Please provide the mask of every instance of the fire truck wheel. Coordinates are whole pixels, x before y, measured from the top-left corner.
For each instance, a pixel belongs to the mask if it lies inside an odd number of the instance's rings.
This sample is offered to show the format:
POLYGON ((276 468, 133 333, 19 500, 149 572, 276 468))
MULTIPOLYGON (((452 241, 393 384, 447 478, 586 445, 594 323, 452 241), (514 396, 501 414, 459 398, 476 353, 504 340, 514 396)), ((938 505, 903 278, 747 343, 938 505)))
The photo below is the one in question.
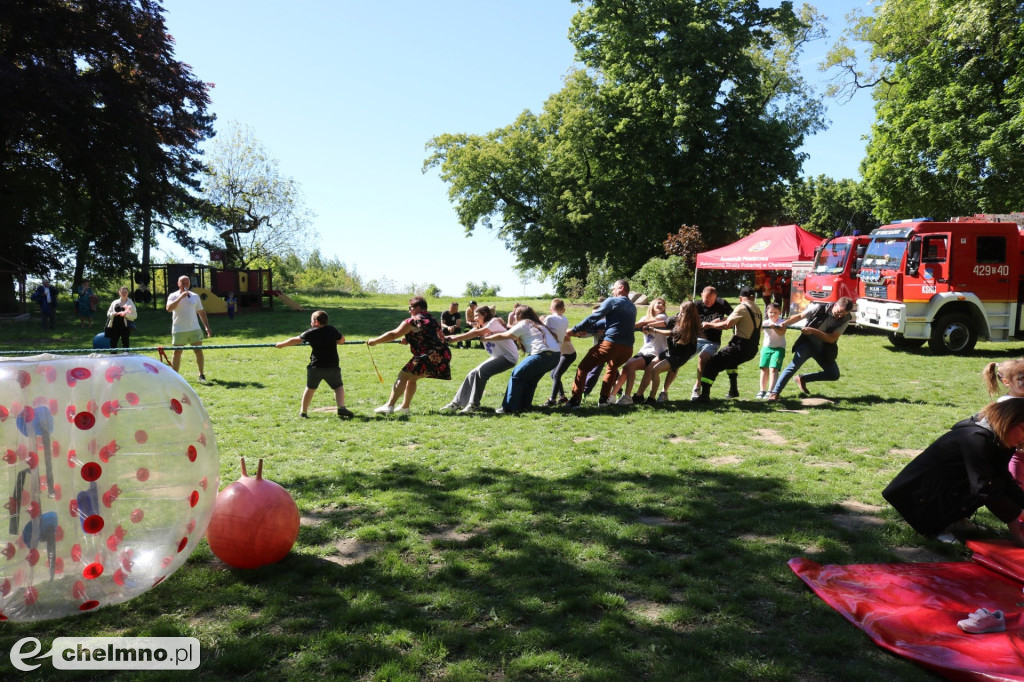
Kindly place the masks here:
POLYGON ((970 352, 974 348, 977 341, 977 335, 970 317, 963 314, 954 313, 941 316, 932 326, 932 333, 929 343, 930 350, 938 354, 960 354, 970 352))
POLYGON ((907 350, 917 349, 924 345, 925 341, 924 339, 908 339, 901 334, 891 333, 887 336, 890 342, 896 349, 907 350))

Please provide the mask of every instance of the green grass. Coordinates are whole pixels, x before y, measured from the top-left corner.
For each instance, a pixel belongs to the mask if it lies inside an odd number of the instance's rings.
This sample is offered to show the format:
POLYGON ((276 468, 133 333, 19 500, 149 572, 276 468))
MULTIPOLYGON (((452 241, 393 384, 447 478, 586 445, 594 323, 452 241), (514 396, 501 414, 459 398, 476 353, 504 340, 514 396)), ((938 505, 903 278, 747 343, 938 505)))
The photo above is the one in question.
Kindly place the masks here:
MULTIPOLYGON (((248 572, 226 569, 204 544, 172 578, 129 603, 73 618, 34 624, 5 624, 0 631, 0 655, 21 637, 38 637, 46 647, 56 636, 194 636, 202 643, 202 664, 194 679, 523 680, 933 679, 926 671, 881 650, 806 589, 785 563, 802 555, 826 564, 898 561, 897 547, 925 547, 953 561, 966 558, 962 546, 943 546, 915 534, 886 506, 879 493, 902 466, 954 422, 987 404, 979 373, 984 363, 1021 354, 1012 344, 983 344, 967 358, 894 351, 879 335, 850 334, 841 341, 841 381, 811 386, 830 404, 802 406, 791 386, 781 405, 723 398, 727 382, 716 385, 711 406, 694 408, 686 400, 693 366, 686 366, 667 407, 530 413, 519 417, 441 415, 435 411, 450 400, 464 374, 483 358, 483 350, 454 350, 453 382, 421 381, 409 420, 375 418, 370 411, 387 398, 363 345, 348 345, 340 351, 349 407, 358 417, 342 424, 333 414, 330 390, 318 390, 309 421, 296 418, 309 349, 256 348, 207 352, 208 386, 196 386, 214 424, 221 460, 221 487, 239 477, 238 458, 264 459, 264 475, 289 489, 306 519, 293 552, 279 564, 248 572), (852 503, 884 522, 846 529, 835 518, 849 516, 852 503)), ((351 342, 394 328, 405 317, 403 297, 313 299, 295 295, 306 306, 323 305, 351 342)), ((307 328, 308 313, 276 310, 212 318, 213 343, 265 343, 286 338, 307 328)), ((40 332, 33 322, 0 329, 0 348, 81 348, 94 334, 71 325, 65 313, 56 332, 40 332)), ((169 344, 169 314, 145 308, 133 345, 169 344)), ((388 383, 408 358, 408 348, 391 344, 373 349, 377 365, 388 383)), ((758 390, 754 363, 744 366, 740 387, 746 397, 758 390)), ((493 379, 483 404, 497 407, 508 374, 493 379)), ((194 380, 194 360, 186 353, 181 374, 194 380)), ((46 663, 32 678, 58 677, 46 663)), ((590 311, 582 305, 569 309, 574 322, 590 311)), ((999 524, 984 511, 978 518, 996 528, 999 524)), ((17 674, 3 655, 0 670, 17 674)))

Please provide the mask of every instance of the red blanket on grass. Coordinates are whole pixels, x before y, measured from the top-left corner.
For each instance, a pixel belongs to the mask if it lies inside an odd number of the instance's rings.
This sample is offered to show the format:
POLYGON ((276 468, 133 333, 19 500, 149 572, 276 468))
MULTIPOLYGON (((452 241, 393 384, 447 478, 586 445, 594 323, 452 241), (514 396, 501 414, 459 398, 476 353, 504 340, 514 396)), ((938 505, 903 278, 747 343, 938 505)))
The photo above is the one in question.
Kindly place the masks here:
POLYGON ((1024 682, 1024 601, 1024 551, 1002 542, 972 542, 967 544, 975 553, 974 562, 824 566, 800 557, 790 560, 789 566, 819 597, 867 634, 877 645, 916 662, 952 680, 1011 680, 1024 682), (971 635, 961 631, 956 622, 980 607, 1003 610, 1006 615, 1006 632, 971 635))

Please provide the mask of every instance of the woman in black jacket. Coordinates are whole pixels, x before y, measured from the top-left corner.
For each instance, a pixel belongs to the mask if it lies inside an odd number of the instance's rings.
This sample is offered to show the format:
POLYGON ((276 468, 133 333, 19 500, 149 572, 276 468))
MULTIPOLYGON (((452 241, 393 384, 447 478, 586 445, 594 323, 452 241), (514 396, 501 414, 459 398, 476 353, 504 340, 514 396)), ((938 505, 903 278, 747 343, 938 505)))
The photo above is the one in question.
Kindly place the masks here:
POLYGON ((1024 444, 1024 399, 1011 399, 990 404, 975 416, 958 422, 907 465, 883 491, 883 496, 915 530, 924 535, 935 536, 957 521, 967 518, 984 505, 1007 524, 1014 541, 1024 547, 1024 526, 1019 518, 1024 507, 1024 493, 1008 472, 1008 462, 1016 448, 1024 444))

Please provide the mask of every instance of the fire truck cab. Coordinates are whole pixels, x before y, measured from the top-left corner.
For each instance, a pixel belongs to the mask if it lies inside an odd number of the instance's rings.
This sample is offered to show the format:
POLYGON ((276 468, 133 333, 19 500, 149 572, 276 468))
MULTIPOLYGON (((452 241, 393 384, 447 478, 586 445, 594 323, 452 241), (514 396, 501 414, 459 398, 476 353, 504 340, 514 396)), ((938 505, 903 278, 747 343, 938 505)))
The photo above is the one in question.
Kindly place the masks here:
POLYGON ((828 239, 817 248, 811 270, 804 279, 804 291, 808 302, 834 302, 845 295, 855 301, 859 297, 858 282, 858 271, 871 238, 867 235, 856 234, 849 236, 839 236, 828 239))
POLYGON ((1020 333, 1024 236, 1017 222, 1024 214, 989 215, 979 214, 946 222, 918 219, 898 222, 873 230, 862 264, 857 305, 857 321, 859 325, 888 331, 891 343, 900 348, 921 347, 926 341, 934 353, 964 353, 973 349, 978 339, 1006 340, 1020 333))

